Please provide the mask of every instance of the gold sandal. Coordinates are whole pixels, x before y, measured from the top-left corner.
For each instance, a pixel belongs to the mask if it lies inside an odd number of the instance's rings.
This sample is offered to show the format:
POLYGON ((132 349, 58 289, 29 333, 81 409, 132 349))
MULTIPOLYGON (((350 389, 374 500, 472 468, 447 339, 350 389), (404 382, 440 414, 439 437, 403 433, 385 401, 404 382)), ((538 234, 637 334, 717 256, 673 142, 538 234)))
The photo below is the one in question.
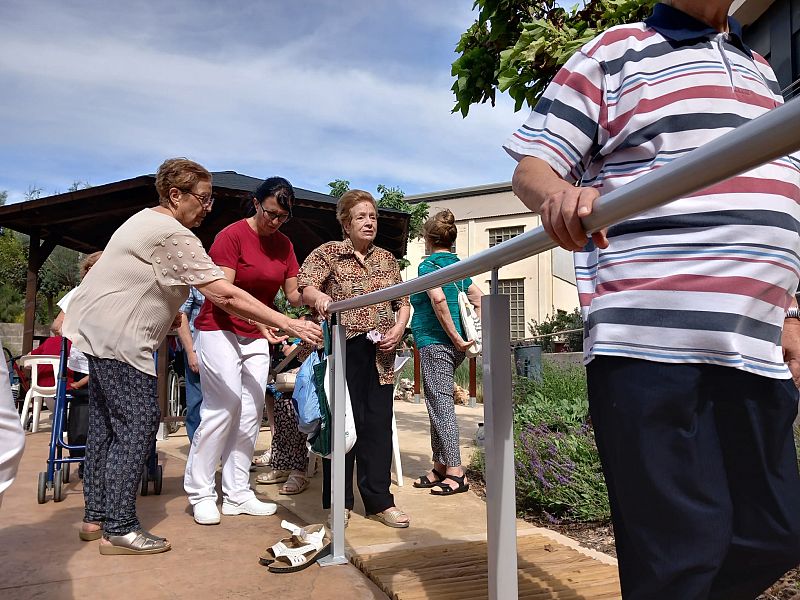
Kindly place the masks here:
POLYGON ((171 549, 171 544, 164 538, 156 536, 142 529, 140 529, 124 535, 114 535, 104 536, 104 538, 109 544, 100 544, 100 554, 107 555, 136 555, 153 554, 165 552, 171 549))
POLYGON ((399 508, 394 507, 379 513, 367 515, 367 519, 375 520, 380 522, 389 527, 398 528, 407 528, 410 524, 410 518, 399 508), (408 520, 399 520, 404 517, 408 520))

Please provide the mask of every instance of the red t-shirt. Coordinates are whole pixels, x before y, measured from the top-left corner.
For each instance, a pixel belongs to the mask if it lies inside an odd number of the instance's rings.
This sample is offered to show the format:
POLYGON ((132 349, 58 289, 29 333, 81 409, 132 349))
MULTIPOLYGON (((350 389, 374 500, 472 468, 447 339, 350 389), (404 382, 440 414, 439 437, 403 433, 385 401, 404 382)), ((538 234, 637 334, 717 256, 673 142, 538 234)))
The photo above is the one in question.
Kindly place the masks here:
MULTIPOLYGON (((298 276, 299 267, 292 244, 286 236, 278 231, 271 235, 262 237, 257 234, 244 219, 227 226, 217 235, 208 253, 214 263, 219 266, 235 269, 236 273, 234 284, 269 306, 274 308, 274 298, 287 279, 298 276)), ((260 338, 261 334, 256 327, 237 317, 231 315, 210 302, 205 302, 195 320, 195 329, 206 331, 224 330, 249 338, 260 338)))
MULTIPOLYGON (((53 336, 42 341, 38 347, 30 352, 31 355, 45 355, 60 356, 61 345, 63 337, 59 336, 53 336)), ((38 381, 40 385, 50 387, 55 386, 55 376, 52 366, 48 365, 41 365, 37 367, 38 371, 38 381)), ((74 383, 74 379, 73 372, 67 368, 67 384, 74 383)), ((68 356, 71 346, 71 342, 67 340, 66 356, 68 356)))

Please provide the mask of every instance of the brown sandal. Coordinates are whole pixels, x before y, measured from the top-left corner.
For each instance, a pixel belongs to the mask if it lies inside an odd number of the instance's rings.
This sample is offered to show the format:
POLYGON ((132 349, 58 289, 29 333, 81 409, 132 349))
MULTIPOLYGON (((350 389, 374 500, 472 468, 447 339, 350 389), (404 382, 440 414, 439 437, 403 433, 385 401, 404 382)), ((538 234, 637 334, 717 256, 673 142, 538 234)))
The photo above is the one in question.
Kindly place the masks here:
POLYGON ((81 527, 79 534, 79 538, 83 541, 94 541, 100 539, 103 535, 103 531, 102 524, 97 522, 84 522, 81 527), (89 524, 98 526, 98 528, 93 530, 85 530, 83 525, 91 525, 89 524))
POLYGON ((309 479, 302 475, 295 473, 291 473, 279 491, 279 494, 284 495, 296 495, 301 493, 309 487, 310 483, 309 479))

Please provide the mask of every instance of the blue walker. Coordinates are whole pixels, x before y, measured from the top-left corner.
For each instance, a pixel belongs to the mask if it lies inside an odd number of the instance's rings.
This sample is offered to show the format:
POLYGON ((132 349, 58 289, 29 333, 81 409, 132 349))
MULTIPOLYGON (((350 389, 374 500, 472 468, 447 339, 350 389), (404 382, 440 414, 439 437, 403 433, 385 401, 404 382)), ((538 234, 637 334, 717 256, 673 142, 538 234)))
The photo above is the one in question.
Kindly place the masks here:
POLYGON ((59 358, 59 370, 56 381, 56 393, 50 444, 47 465, 47 470, 39 473, 38 480, 37 500, 40 505, 47 501, 47 489, 53 489, 53 501, 60 502, 64 499, 63 485, 70 482, 70 463, 83 463, 84 457, 63 457, 63 450, 85 450, 85 445, 70 445, 64 440, 65 421, 68 402, 72 399, 72 395, 67 393, 67 339, 62 340, 59 358))
MULTIPOLYGON (((65 440, 65 424, 68 405, 73 396, 67 392, 67 342, 65 338, 61 343, 59 366, 56 383, 56 392, 48 460, 47 461, 47 470, 39 473, 37 495, 38 504, 44 504, 47 500, 47 490, 52 489, 54 502, 61 502, 64 498, 63 485, 70 482, 70 463, 83 463, 84 457, 63 457, 63 451, 86 451, 86 445, 70 445, 65 440)), ((161 495, 163 470, 158 461, 154 440, 142 474, 141 485, 141 495, 149 495, 149 482, 153 481, 153 492, 157 495, 161 495)))

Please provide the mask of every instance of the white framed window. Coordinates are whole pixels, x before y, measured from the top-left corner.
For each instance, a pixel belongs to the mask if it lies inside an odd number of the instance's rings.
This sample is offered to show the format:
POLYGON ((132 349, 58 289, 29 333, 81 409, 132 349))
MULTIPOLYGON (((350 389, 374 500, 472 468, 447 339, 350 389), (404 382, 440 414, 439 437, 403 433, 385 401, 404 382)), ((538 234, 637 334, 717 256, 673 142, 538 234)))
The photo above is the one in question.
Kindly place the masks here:
POLYGON ((505 227, 488 229, 489 239, 489 248, 493 247, 500 243, 511 239, 523 233, 524 231, 524 226, 514 226, 512 227, 505 227))
POLYGON ((525 337, 524 285, 524 278, 518 279, 502 279, 498 281, 498 293, 510 296, 510 329, 511 339, 520 339, 525 337))

